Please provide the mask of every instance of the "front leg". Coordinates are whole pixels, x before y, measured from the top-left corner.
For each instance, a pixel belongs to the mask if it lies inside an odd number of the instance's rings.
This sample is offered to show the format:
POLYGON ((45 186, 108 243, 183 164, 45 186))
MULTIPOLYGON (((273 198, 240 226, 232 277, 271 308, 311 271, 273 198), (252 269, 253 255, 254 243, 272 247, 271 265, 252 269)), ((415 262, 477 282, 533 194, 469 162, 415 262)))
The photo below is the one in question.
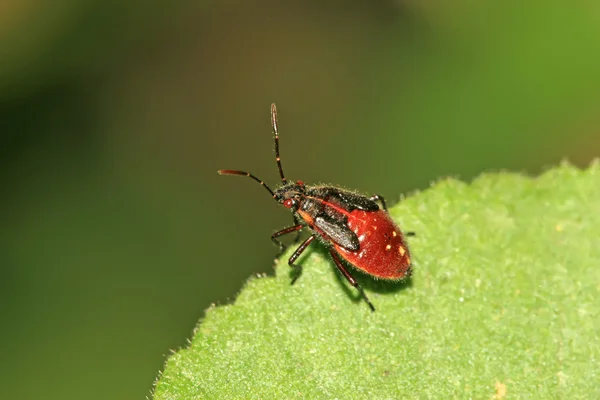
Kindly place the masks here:
POLYGON ((312 235, 306 239, 295 251, 289 259, 287 264, 298 271, 296 275, 292 280, 291 284, 293 285, 300 276, 302 271, 302 266, 294 263, 306 249, 314 239, 316 236, 312 235))
MULTIPOLYGON (((301 227, 300 229, 298 229, 297 233, 294 239, 293 244, 297 244, 299 241, 301 232, 300 231, 301 227)), ((298 219, 298 218, 294 213, 293 218, 294 224, 295 226, 300 225, 302 225, 298 219)))
MULTIPOLYGON (((285 247, 284 245, 281 241, 277 239, 277 237, 297 231, 298 231, 298 234, 296 240, 297 241, 299 235, 299 231, 303 228, 303 224, 297 224, 274 233, 271 237, 272 241, 277 245, 279 246, 281 252, 285 251, 285 247)), ((297 222, 296 218, 295 221, 297 222)))

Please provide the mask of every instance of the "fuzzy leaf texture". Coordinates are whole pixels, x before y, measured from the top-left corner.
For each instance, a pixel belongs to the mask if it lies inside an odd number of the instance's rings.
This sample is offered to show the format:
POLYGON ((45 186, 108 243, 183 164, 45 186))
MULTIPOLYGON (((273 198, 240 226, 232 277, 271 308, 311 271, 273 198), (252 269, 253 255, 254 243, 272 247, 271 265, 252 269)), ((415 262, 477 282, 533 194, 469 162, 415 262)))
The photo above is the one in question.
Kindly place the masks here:
POLYGON ((155 387, 155 400, 194 399, 297 399, 500 398, 600 398, 600 174, 600 163, 583 170, 564 164, 534 179, 511 173, 483 174, 469 185, 453 179, 443 180, 393 206, 389 212, 405 231, 415 231, 418 236, 409 238, 414 270, 412 278, 402 284, 378 281, 352 270, 378 310, 373 314, 353 289, 341 278, 322 246, 313 244, 300 260, 305 269, 295 285, 290 286, 290 270, 286 262, 293 249, 288 249, 276 266, 276 276, 250 279, 233 304, 208 308, 189 346, 171 355, 155 387))

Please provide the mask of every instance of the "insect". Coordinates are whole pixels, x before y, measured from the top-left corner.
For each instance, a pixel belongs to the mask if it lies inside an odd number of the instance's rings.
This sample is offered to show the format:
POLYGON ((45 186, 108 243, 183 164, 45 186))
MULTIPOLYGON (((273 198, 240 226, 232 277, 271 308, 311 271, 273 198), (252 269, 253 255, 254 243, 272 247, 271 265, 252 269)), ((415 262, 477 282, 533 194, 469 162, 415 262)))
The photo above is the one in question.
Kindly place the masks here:
POLYGON ((299 240, 300 229, 307 228, 312 233, 298 247, 288 260, 289 267, 297 268, 298 272, 292 283, 300 276, 302 266, 294 263, 316 238, 326 245, 337 268, 349 283, 357 289, 372 311, 376 310, 362 288, 346 267, 345 262, 373 277, 388 280, 399 280, 409 276, 412 270, 409 250, 402 232, 389 216, 384 198, 378 195, 368 197, 332 186, 308 186, 302 181, 289 182, 284 174, 279 153, 279 133, 276 105, 271 104, 271 123, 274 136, 276 160, 282 183, 280 187, 273 190, 253 174, 238 170, 218 170, 220 175, 239 175, 251 178, 261 184, 275 200, 293 213, 294 224, 273 234, 270 238, 283 250, 284 246, 278 238, 284 235, 296 232, 299 240))

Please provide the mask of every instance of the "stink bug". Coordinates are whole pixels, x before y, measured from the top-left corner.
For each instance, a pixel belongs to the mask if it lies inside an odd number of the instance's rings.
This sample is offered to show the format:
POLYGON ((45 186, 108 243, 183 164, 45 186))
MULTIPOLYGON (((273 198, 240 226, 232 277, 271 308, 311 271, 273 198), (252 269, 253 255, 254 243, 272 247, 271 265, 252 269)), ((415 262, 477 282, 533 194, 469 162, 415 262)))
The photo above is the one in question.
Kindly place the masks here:
MULTIPOLYGON (((306 186, 303 181, 289 182, 284 175, 279 154, 279 144, 278 123, 276 105, 271 104, 271 122, 274 136, 276 161, 282 182, 281 186, 273 190, 253 174, 237 170, 218 170, 220 175, 239 175, 249 177, 261 184, 275 200, 293 213, 294 225, 274 233, 270 238, 283 249, 283 245, 277 238, 283 235, 295 232, 299 235, 301 229, 308 228, 312 234, 303 241, 288 260, 288 265, 301 271, 301 266, 294 263, 316 237, 326 245, 336 266, 349 283, 358 290, 373 312, 375 308, 361 287, 345 266, 343 260, 354 267, 376 278, 395 281, 411 275, 411 263, 409 251, 402 232, 389 216, 384 198, 378 195, 368 197, 349 191, 329 186, 306 186)), ((293 280, 292 285, 299 276, 299 273, 293 280)))

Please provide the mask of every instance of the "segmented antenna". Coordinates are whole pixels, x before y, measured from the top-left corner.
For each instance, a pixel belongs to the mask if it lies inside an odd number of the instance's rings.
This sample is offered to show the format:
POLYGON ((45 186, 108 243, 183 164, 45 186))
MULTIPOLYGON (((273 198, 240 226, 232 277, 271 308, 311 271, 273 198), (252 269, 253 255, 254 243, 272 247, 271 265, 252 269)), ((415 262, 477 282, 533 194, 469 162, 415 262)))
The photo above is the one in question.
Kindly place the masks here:
POLYGON ((262 180, 250 173, 242 171, 236 170, 218 170, 219 175, 237 175, 246 176, 251 178, 259 183, 270 193, 273 198, 275 198, 275 194, 274 193, 262 180))
POLYGON ((278 128, 277 111, 276 106, 273 102, 271 105, 271 120, 274 137, 275 143, 275 152, 278 168, 283 184, 287 184, 287 179, 286 179, 282 168, 279 151, 279 139, 278 128))
MULTIPOLYGON (((278 168, 282 181, 285 185, 287 183, 287 179, 285 178, 280 159, 279 150, 279 139, 278 130, 277 111, 274 102, 271 106, 271 122, 273 130, 275 143, 275 151, 278 168)), ((260 179, 254 175, 248 172, 237 170, 218 170, 219 175, 235 175, 246 176, 256 181, 262 185, 271 195, 274 199, 276 197, 272 189, 268 186, 260 179)))

